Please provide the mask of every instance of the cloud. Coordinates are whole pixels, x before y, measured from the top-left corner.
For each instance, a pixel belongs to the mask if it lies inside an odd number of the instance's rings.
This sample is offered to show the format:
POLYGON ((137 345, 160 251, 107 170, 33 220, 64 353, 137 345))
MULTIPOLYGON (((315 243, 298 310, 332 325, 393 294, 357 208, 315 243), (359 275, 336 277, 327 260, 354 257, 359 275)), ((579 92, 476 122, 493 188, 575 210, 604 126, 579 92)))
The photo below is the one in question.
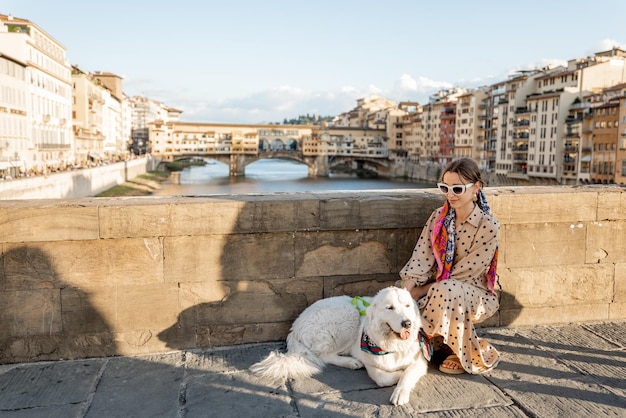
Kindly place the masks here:
POLYGON ((371 84, 364 88, 347 85, 330 92, 310 91, 297 87, 285 85, 235 98, 198 98, 196 93, 180 90, 167 92, 161 88, 151 88, 148 83, 143 82, 134 87, 142 86, 140 95, 162 102, 169 106, 182 110, 181 120, 193 122, 234 123, 263 123, 278 122, 306 114, 314 114, 322 116, 335 116, 354 108, 358 99, 374 94, 395 101, 412 101, 427 102, 429 96, 441 89, 453 87, 451 83, 433 80, 423 77, 415 77, 403 73, 390 89, 371 84))
POLYGON ((281 122, 285 119, 294 118, 300 115, 309 114, 314 114, 322 116, 333 116, 351 109, 355 107, 357 99, 368 94, 352 87, 342 88, 334 92, 315 92, 289 86, 281 86, 273 89, 257 92, 245 97, 200 100, 192 98, 178 98, 166 102, 167 105, 183 110, 180 120, 196 122, 235 123, 260 123, 281 122))
POLYGON ((417 101, 421 103, 425 103, 428 101, 428 97, 440 90, 450 88, 454 86, 452 83, 444 81, 436 81, 422 76, 414 77, 410 74, 404 73, 400 77, 395 83, 393 89, 386 93, 388 93, 390 99, 400 101, 417 101))
POLYGON ((618 47, 622 49, 626 49, 626 45, 619 42, 615 40, 609 38, 602 40, 595 44, 591 48, 586 51, 589 56, 591 56, 598 52, 602 52, 610 50, 614 47, 618 47))

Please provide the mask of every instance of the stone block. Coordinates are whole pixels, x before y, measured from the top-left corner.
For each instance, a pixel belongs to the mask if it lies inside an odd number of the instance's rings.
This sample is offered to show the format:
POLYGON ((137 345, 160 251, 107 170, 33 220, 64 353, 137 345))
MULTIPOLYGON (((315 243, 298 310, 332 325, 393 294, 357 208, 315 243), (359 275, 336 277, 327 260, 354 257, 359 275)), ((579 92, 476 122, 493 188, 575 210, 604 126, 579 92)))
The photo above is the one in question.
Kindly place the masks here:
POLYGON ((0 346, 13 337, 21 337, 43 335, 56 335, 63 331, 62 322, 60 293, 59 289, 34 289, 32 290, 8 291, 0 292, 0 335, 0 339, 4 341, 0 346))
MULTIPOLYGON (((100 209, 100 221, 99 228, 101 237, 105 239, 118 238, 150 237, 169 236, 174 226, 170 212, 172 205, 164 204, 149 204, 149 200, 144 200, 144 204, 124 204, 124 201, 117 204, 110 203, 102 206, 100 209)), ((199 214, 195 215, 200 218, 199 214)))
POLYGON ((178 286, 174 284, 164 284, 132 285, 121 285, 117 286, 115 304, 104 313, 104 319, 110 323, 113 332, 143 331, 153 329, 165 329, 175 322, 179 311, 178 296, 178 286))
POLYGON ((614 302, 619 303, 626 303, 626 263, 615 263, 614 284, 614 302))
MULTIPOLYGON (((113 289, 109 287, 105 287, 99 290, 105 290, 100 292, 95 291, 89 292, 84 289, 73 287, 60 288, 61 294, 61 316, 65 335, 75 335, 101 333, 110 331, 112 327, 110 321, 115 318, 111 316, 108 320, 103 316, 103 312, 95 308, 98 306, 102 309, 107 309, 108 306, 114 306, 115 302, 113 289)), ((111 309, 110 315, 115 312, 111 309)))
POLYGON ((360 229, 412 228, 422 228, 428 219, 433 210, 439 207, 443 204, 444 200, 441 195, 435 195, 428 193, 420 193, 418 200, 415 194, 408 195, 394 194, 387 196, 376 195, 371 197, 365 197, 359 201, 359 205, 360 229))
POLYGON ((499 189, 498 192, 490 191, 488 197, 494 214, 501 224, 526 224, 530 222, 536 223, 585 222, 591 222, 597 220, 598 194, 594 191, 579 189, 573 194, 569 188, 563 187, 518 187, 516 188, 499 189), (492 199, 490 195, 494 193, 498 193, 492 199))
POLYGON ((516 309, 505 309, 500 311, 500 321, 502 325, 509 326, 524 326, 573 323, 582 322, 605 321, 609 318, 609 303, 590 304, 580 303, 581 304, 554 306, 544 306, 531 308, 527 307, 516 309))
MULTIPOLYGON (((144 354, 160 353, 161 352, 171 351, 174 347, 170 347, 163 341, 158 338, 158 335, 161 329, 143 329, 141 330, 127 331, 114 333, 116 352, 117 355, 126 355, 130 356, 144 354)), ((192 345, 188 345, 184 348, 193 348, 193 344, 192 345)))
MULTIPOLYGON (((181 286, 180 299, 184 309, 179 312, 176 321, 158 334, 158 338, 165 342, 169 348, 187 348, 195 346, 197 339, 204 339, 203 347, 212 346, 217 341, 227 341, 234 343, 260 341, 260 336, 252 334, 252 329, 261 330, 265 333, 276 324, 291 324, 301 312, 321 295, 322 280, 277 280, 275 281, 248 281, 226 282, 213 286, 219 290, 203 292, 200 283, 188 283, 181 286), (224 295, 220 300, 216 299, 220 292, 224 295), (217 330, 221 330, 217 336, 217 330)), ((286 335, 273 335, 274 341, 286 335)), ((285 330, 281 325, 280 330, 285 330)))
POLYGON ((504 298, 504 302, 510 306, 536 307, 541 306, 556 306, 605 303, 609 303, 613 298, 613 267, 609 265, 580 265, 556 266, 549 268, 516 268, 509 271, 506 276, 501 277, 502 286, 515 300, 514 304, 508 299, 504 298))
POLYGON ((296 234, 295 249, 296 277, 331 276, 359 273, 363 274, 386 273, 392 272, 396 264, 394 256, 389 251, 387 236, 383 241, 373 240, 368 240, 372 235, 371 231, 351 231, 339 235, 332 232, 322 232, 300 233, 296 234))
POLYGON ((310 230, 315 230, 320 228, 319 215, 319 201, 307 194, 286 196, 282 195, 271 194, 262 196, 250 195, 241 197, 244 202, 241 208, 236 227, 233 232, 244 233, 253 233, 310 230))
POLYGON ((386 287, 392 286, 399 277, 395 274, 377 274, 373 275, 340 276, 330 277, 323 278, 324 282, 324 298, 344 295, 353 297, 356 296, 374 296, 380 290, 386 287))
POLYGON ((585 245, 587 225, 579 223, 575 224, 571 223, 541 224, 534 223, 530 224, 512 224, 504 226, 506 237, 506 247, 502 247, 504 252, 504 259, 500 258, 508 268, 539 266, 569 265, 579 263, 585 259, 585 245))
POLYGON ((626 262, 626 239, 623 238, 626 236, 626 221, 600 221, 592 223, 588 226, 588 233, 585 259, 587 263, 621 263, 626 262))
POLYGON ((349 194, 344 196, 326 197, 320 199, 320 228, 323 230, 333 230, 337 229, 344 230, 357 229, 361 228, 360 221, 360 201, 349 194))
POLYGON ((406 263, 409 261, 423 228, 404 229, 400 229, 394 230, 395 244, 394 251, 396 255, 396 264, 394 270, 397 273, 402 270, 406 263))
MULTIPOLYGON (((179 302, 181 309, 188 309, 203 303, 229 304, 231 299, 240 293, 252 293, 260 300, 267 298, 288 298, 295 296, 294 301, 298 300, 299 304, 295 308, 291 307, 292 303, 287 303, 283 306, 277 306, 279 312, 271 313, 267 319, 285 316, 285 312, 301 311, 315 301, 321 298, 324 284, 323 279, 319 278, 305 279, 291 279, 248 281, 219 281, 187 282, 179 284, 179 302)), ((264 322, 266 318, 262 318, 259 322, 264 322)), ((252 304, 259 305, 258 301, 252 304)), ((290 313, 287 318, 291 318, 290 313)), ((247 309, 247 307, 239 307, 247 309)))
POLYGON ((598 202, 598 221, 614 220, 626 220, 626 193, 623 189, 617 194, 614 189, 609 192, 600 192, 598 202))
POLYGON ((164 244, 165 260, 164 275, 167 282, 191 282, 225 280, 270 279, 294 277, 294 241, 292 233, 275 233, 273 234, 242 234, 211 236, 167 237, 164 244))
MULTIPOLYGON (((56 268, 53 262, 53 258, 46 251, 46 244, 38 243, 31 243, 23 244, 11 243, 2 245, 2 269, 0 269, 0 290, 16 290, 45 289, 60 288, 63 282, 60 272, 56 268)), ((54 243, 55 246, 62 247, 64 243, 54 243)))
POLYGON ((609 305, 609 315, 608 320, 613 321, 623 321, 626 316, 626 302, 616 302, 609 305))
POLYGON ((161 241, 157 238, 148 238, 144 239, 95 240, 81 241, 45 242, 31 243, 26 246, 13 244, 5 245, 5 265, 9 266, 5 274, 6 288, 29 288, 45 286, 58 286, 58 283, 75 286, 113 285, 119 283, 154 283, 163 281, 163 253, 161 241))
POLYGON ((253 323, 240 325, 235 327, 227 325, 218 325, 207 327, 199 327, 197 331, 195 347, 200 348, 207 348, 234 345, 253 343, 271 341, 284 341, 291 327, 292 321, 287 322, 271 323, 265 323, 259 324, 253 323))
POLYGON ((5 243, 13 242, 18 243, 46 241, 58 241, 92 239, 98 239, 98 206, 84 206, 77 204, 70 204, 42 206, 30 205, 26 202, 4 202, 0 208, 0 235, 5 243))

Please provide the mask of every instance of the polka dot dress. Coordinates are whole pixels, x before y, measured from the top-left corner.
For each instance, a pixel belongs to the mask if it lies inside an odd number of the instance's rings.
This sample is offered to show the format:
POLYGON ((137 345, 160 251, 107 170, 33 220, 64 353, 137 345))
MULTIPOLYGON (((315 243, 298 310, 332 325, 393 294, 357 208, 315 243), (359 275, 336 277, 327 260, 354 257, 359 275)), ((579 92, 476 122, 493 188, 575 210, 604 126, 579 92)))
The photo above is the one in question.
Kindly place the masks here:
MULTIPOLYGON (((497 220, 476 206, 470 216, 462 223, 457 225, 454 262, 449 279, 433 284, 426 295, 417 302, 425 321, 424 329, 430 336, 441 335, 445 342, 458 356, 465 371, 472 374, 483 373, 498 365, 500 357, 496 349, 485 340, 478 337, 474 325, 481 322, 495 314, 499 307, 497 296, 488 291, 486 275, 498 242, 500 228, 497 220)), ((400 272, 401 279, 414 279, 421 285, 434 281, 436 263, 430 241, 430 234, 441 208, 431 215, 415 247, 411 258, 400 272)))

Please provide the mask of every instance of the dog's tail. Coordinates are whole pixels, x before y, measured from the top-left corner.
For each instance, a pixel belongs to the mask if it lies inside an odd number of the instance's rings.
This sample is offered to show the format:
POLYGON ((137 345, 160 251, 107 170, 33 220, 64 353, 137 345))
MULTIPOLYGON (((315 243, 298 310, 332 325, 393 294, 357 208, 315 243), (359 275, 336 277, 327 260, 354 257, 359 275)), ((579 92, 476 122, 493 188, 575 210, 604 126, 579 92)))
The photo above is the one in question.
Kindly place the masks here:
POLYGON ((263 360, 251 366, 250 371, 257 376, 272 379, 310 377, 321 372, 324 366, 324 362, 318 357, 301 344, 290 344, 288 351, 284 353, 276 351, 272 352, 263 360))

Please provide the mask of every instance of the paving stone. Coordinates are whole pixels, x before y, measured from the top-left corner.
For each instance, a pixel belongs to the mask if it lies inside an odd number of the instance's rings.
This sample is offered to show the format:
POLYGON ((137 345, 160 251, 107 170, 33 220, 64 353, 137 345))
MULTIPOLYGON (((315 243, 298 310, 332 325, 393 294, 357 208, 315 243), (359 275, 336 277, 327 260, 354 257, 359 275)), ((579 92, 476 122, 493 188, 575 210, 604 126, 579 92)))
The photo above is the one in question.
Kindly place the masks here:
POLYGON ((534 328, 489 330, 481 332, 501 350, 502 362, 498 367, 485 375, 487 379, 499 388, 529 415, 542 417, 623 416, 626 411, 626 398, 621 398, 606 388, 591 376, 574 367, 568 359, 573 353, 580 352, 588 360, 594 356, 593 345, 606 346, 607 342, 581 332, 579 327, 564 327, 561 335, 554 327, 538 327, 534 328), (576 347, 582 343, 586 345, 576 347))
POLYGON ((184 370, 181 364, 181 353, 176 353, 150 356, 110 358, 98 386, 86 416, 91 417, 127 417, 136 416, 155 417, 160 416, 177 417, 179 408, 179 392, 184 370))
POLYGON ((62 407, 73 404, 79 404, 87 401, 90 394, 95 388, 100 371, 107 360, 92 360, 28 363, 5 369, 6 371, 0 375, 0 415, 4 415, 5 412, 23 409, 47 407, 62 407))

